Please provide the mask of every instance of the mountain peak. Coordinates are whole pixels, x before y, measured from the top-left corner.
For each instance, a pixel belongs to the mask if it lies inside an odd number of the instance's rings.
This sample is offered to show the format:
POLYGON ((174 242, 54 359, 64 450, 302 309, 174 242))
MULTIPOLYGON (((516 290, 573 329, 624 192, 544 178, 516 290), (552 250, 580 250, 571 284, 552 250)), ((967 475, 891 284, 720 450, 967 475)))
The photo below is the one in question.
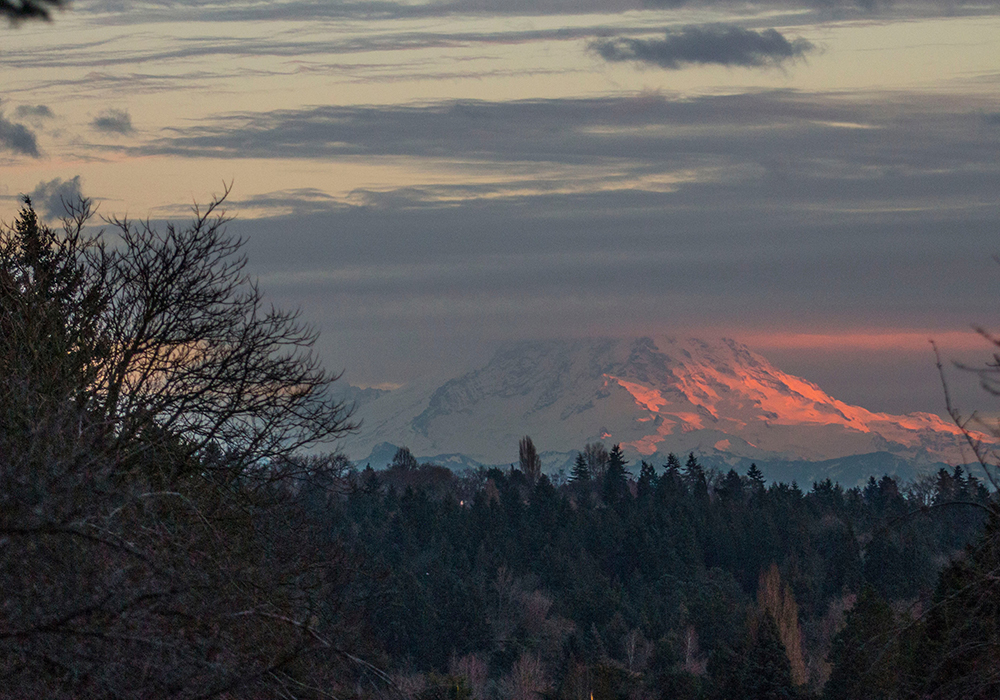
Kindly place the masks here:
POLYGON ((400 390, 380 395, 361 407, 362 434, 344 446, 353 457, 363 457, 366 449, 382 442, 409 446, 416 454, 461 453, 486 464, 509 463, 516 455, 518 438, 529 433, 543 450, 570 451, 599 440, 619 443, 634 457, 688 451, 737 457, 821 460, 884 450, 909 459, 956 461, 960 458, 960 429, 933 414, 919 413, 897 416, 874 412, 836 400, 810 381, 783 372, 752 350, 730 338, 711 342, 693 338, 645 337, 630 339, 608 338, 517 342, 501 347, 486 365, 448 381, 422 396, 400 390))

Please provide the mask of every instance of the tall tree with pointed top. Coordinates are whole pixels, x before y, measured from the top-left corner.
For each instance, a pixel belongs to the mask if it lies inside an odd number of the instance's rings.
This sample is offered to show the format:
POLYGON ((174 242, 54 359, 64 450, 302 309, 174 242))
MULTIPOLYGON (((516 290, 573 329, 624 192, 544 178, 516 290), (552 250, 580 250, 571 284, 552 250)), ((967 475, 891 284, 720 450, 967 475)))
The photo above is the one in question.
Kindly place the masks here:
POLYGON ((530 436, 525 435, 519 442, 519 464, 522 472, 531 484, 535 483, 541 475, 541 461, 536 449, 530 436))
POLYGON ((585 457, 582 452, 578 452, 571 474, 571 481, 574 483, 581 484, 589 482, 591 477, 590 471, 585 457))
POLYGON ((704 469, 692 452, 689 456, 685 465, 683 478, 686 486, 698 505, 702 507, 708 506, 709 498, 707 480, 704 469))
POLYGON ((615 444, 609 454, 607 471, 604 476, 603 493, 605 502, 609 504, 617 503, 628 495, 628 479, 625 467, 627 463, 621 450, 620 444, 615 444))
POLYGON ((654 466, 644 460, 641 461, 640 472, 637 487, 637 496, 640 502, 644 503, 649 501, 656 489, 657 478, 654 466))

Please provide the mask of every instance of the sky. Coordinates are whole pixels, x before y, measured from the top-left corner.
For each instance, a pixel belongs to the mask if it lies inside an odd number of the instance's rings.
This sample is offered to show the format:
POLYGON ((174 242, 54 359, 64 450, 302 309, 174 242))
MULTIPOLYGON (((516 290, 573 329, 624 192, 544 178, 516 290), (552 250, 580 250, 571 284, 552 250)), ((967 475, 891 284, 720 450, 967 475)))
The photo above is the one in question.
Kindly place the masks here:
POLYGON ((297 309, 322 332, 317 350, 326 365, 357 386, 394 386, 430 376, 450 377, 483 362, 503 343, 525 339, 657 335, 734 338, 843 401, 882 411, 946 410, 929 338, 940 346, 960 409, 994 414, 996 401, 950 364, 954 359, 978 366, 989 360, 991 347, 973 328, 1000 328, 1000 2, 787 0, 751 3, 722 0, 259 0, 77 0, 50 21, 0 26, 0 220, 12 221, 22 192, 55 221, 64 196, 91 196, 104 216, 179 220, 231 184, 226 206, 266 295, 281 307, 297 309))

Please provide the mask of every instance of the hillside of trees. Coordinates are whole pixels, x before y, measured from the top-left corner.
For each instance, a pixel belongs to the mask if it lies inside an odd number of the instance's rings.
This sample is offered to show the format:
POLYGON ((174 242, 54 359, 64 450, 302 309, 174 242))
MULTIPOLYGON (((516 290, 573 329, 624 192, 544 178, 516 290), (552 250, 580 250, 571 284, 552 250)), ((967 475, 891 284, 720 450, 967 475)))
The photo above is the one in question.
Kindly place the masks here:
POLYGON ((390 470, 349 473, 346 490, 321 506, 333 529, 374 575, 364 619, 384 667, 393 669, 424 697, 466 697, 669 698, 876 697, 858 690, 867 672, 887 679, 885 697, 926 697, 926 649, 940 568, 981 536, 991 495, 985 486, 959 467, 904 485, 887 476, 848 491, 826 480, 805 492, 794 484, 769 484, 755 467, 744 475, 704 470, 693 455, 655 467, 642 462, 637 480, 628 477, 616 448, 593 474, 584 456, 603 450, 588 444, 573 480, 556 488, 545 475, 533 481, 523 470, 483 470, 457 475, 434 465, 417 465, 402 449, 390 470), (857 654, 864 643, 874 645, 870 653, 857 654))
POLYGON ((705 469, 694 454, 657 464, 627 465, 618 446, 583 445, 570 479, 555 484, 543 473, 531 438, 519 441, 519 468, 456 472, 417 460, 403 447, 388 470, 357 469, 340 455, 315 453, 315 448, 354 429, 349 408, 329 396, 334 381, 310 353, 316 335, 293 314, 267 307, 218 211, 223 195, 183 227, 110 219, 110 232, 87 233, 90 205, 81 201, 58 232, 40 221, 27 199, 16 222, 0 228, 0 673, 6 696, 50 698, 474 698, 481 700, 573 699, 992 698, 1000 696, 1000 530, 995 485, 957 467, 907 483, 874 475, 863 488, 772 482, 753 465, 745 474, 705 469))

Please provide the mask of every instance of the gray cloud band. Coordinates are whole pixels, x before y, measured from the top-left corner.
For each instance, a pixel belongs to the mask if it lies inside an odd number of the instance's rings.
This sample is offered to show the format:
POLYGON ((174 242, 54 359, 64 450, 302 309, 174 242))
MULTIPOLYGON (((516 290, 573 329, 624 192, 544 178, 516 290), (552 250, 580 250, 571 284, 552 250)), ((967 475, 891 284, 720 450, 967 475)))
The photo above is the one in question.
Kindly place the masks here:
POLYGON ((668 31, 664 39, 646 39, 620 38, 593 42, 590 47, 607 61, 644 63, 675 70, 690 64, 712 64, 748 67, 777 66, 784 62, 796 59, 815 49, 814 45, 802 38, 790 40, 774 29, 757 31, 729 25, 710 25, 705 27, 689 26, 677 31, 668 31))
POLYGON ((267 112, 222 114, 197 126, 175 129, 130 151, 135 153, 224 158, 296 158, 325 159, 388 156, 462 160, 486 169, 506 170, 510 163, 577 166, 599 173, 603 167, 625 168, 631 176, 666 172, 686 168, 731 168, 718 176, 741 179, 737 165, 794 179, 813 176, 851 183, 879 177, 894 177, 904 181, 929 170, 946 174, 950 166, 963 171, 994 172, 1000 153, 989 98, 965 97, 948 103, 914 94, 897 94, 875 105, 866 93, 831 95, 773 91, 678 100, 663 96, 646 96, 504 102, 461 101, 415 106, 371 107, 325 106, 267 112))

